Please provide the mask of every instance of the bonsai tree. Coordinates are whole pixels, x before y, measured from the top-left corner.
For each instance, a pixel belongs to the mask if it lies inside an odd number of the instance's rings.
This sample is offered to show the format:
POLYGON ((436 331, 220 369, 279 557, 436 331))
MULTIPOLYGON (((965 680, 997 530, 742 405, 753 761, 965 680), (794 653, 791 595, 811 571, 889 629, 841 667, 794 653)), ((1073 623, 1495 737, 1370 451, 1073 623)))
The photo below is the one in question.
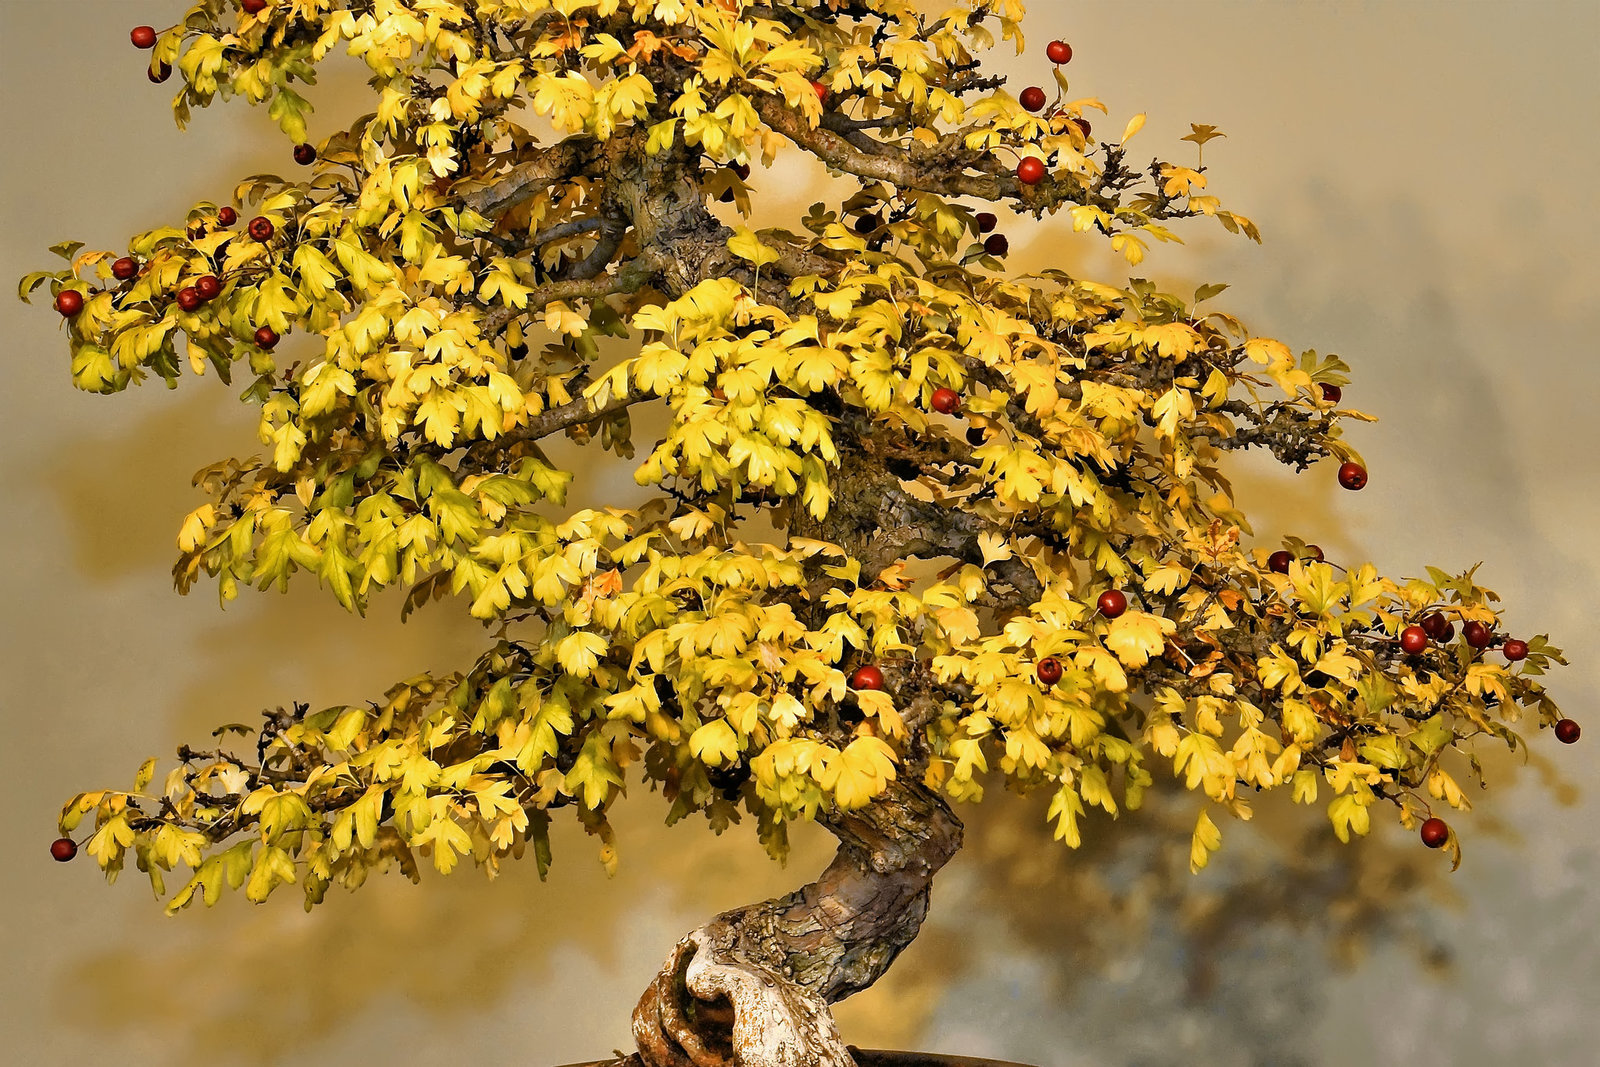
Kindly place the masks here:
POLYGON ((1519 747, 1530 726, 1578 739, 1541 682, 1561 654, 1542 637, 1507 636, 1475 571, 1394 580, 1367 563, 1337 563, 1294 534, 1257 544, 1223 473, 1228 453, 1251 447, 1360 491, 1368 472, 1342 434, 1345 362, 1260 336, 1209 304, 1223 285, 1180 297, 1139 278, 1114 286, 1054 270, 1009 278, 997 211, 1057 216, 1137 264, 1174 221, 1203 215, 1258 241, 1256 227, 1209 193, 1202 151, 1217 129, 1194 125, 1195 164, 1129 159, 1139 115, 1110 142, 1085 113, 1102 103, 1068 96, 1069 44, 1050 42, 1039 82, 1014 96, 974 58, 1000 38, 1022 46, 1021 0, 967 0, 938 15, 903 0, 343 0, 199 0, 174 27, 133 29, 157 82, 178 74, 177 116, 235 94, 268 107, 293 145, 294 176, 258 175, 116 252, 57 246, 70 266, 22 279, 23 298, 46 284, 69 335, 73 383, 96 393, 213 372, 258 411, 264 455, 207 466, 196 478, 210 498, 181 523, 177 588, 214 578, 222 601, 308 573, 356 613, 389 586, 404 588, 403 613, 450 599, 489 630, 485 652, 458 674, 408 677, 366 704, 276 709, 218 746, 184 747, 158 790, 150 759, 129 789, 81 792, 63 810, 57 860, 85 848, 111 879, 132 859, 175 910, 238 888, 257 903, 293 882, 310 906, 382 869, 498 867, 529 850, 545 875, 552 813, 567 807, 617 863, 608 815, 634 778, 718 832, 748 814, 772 857, 785 857, 791 821, 816 820, 840 840, 833 863, 801 890, 715 916, 680 940, 633 1013, 639 1058, 650 1067, 850 1064, 829 1005, 871 985, 918 933, 935 875, 962 845, 957 803, 979 801, 996 771, 1016 791, 1048 790, 1055 838, 1077 848, 1089 812, 1132 813, 1164 772, 1203 799, 1190 842, 1193 871, 1220 845, 1222 817, 1250 818, 1255 793, 1285 791, 1347 841, 1389 817, 1461 861, 1448 810, 1465 811, 1477 739, 1519 747), (798 150, 855 182, 846 200, 815 205, 794 230, 743 226, 763 168, 798 150), (312 145, 299 83, 338 48, 370 67, 376 110, 312 145), (564 494, 611 451, 650 493, 639 506, 568 509, 564 494), (634 414, 661 429, 636 457, 634 414), (583 446, 564 464, 555 438, 583 446))

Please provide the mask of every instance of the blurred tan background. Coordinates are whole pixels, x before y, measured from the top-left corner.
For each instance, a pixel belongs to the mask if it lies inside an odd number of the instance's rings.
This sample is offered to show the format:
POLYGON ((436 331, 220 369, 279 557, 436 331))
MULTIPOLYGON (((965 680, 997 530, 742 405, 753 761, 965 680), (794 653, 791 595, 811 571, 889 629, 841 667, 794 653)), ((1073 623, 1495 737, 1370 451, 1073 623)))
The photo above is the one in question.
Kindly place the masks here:
MULTIPOLYGON (((1229 136, 1207 147, 1212 192, 1261 226, 1262 248, 1195 221, 1137 271, 1180 293, 1214 280, 1234 286, 1214 303, 1295 347, 1340 352, 1355 369, 1345 401, 1384 419, 1350 431, 1373 473, 1365 493, 1342 493, 1325 466, 1300 476, 1243 465, 1240 494, 1264 542, 1292 530, 1347 562, 1368 557, 1392 574, 1487 561, 1480 578, 1505 596, 1514 632, 1548 632, 1575 660, 1554 688, 1590 734, 1572 749, 1541 733, 1528 766, 1489 753, 1495 787, 1458 826, 1467 854, 1459 874, 1398 831, 1342 848, 1317 813, 1265 811, 1254 825, 1224 824, 1225 850, 1200 878, 1187 875, 1182 804, 1095 826, 1083 852, 1051 844, 1039 804, 997 790, 967 818, 969 847, 938 881, 930 923, 886 980, 840 1008, 846 1038, 858 1044, 994 1056, 1050 1067, 1591 1065, 1599 1041, 1600 753, 1597 526, 1600 522, 1599 307, 1600 7, 1591 1, 1033 2, 1027 58, 998 57, 1018 89, 1048 76, 1041 46, 1056 35, 1073 42, 1072 88, 1112 106, 1095 130, 1112 137, 1134 112, 1150 113, 1131 155, 1192 162, 1187 122, 1215 123, 1229 136)), ((140 760, 276 704, 357 702, 416 669, 460 666, 484 639, 456 605, 436 606, 402 628, 394 601, 357 620, 307 584, 284 596, 248 593, 222 613, 210 585, 179 599, 168 578, 178 518, 199 500, 189 475, 209 460, 255 450, 252 416, 211 378, 104 399, 72 390, 55 312, 0 298, 7 352, 0 362, 0 512, 3 710, 0 1061, 26 1065, 204 1063, 564 1064, 628 1045, 627 1013, 675 938, 716 910, 788 890, 821 870, 832 839, 806 832, 787 871, 766 861, 747 826, 715 839, 693 823, 662 829, 659 799, 637 788, 620 815, 622 871, 608 882, 576 827, 561 825, 550 882, 519 868, 492 884, 468 869, 417 887, 390 875, 305 915, 292 888, 258 909, 238 901, 166 920, 136 871, 108 890, 87 860, 56 866, 46 855, 58 806, 78 788, 124 785, 140 760)), ((212 108, 181 135, 126 31, 175 18, 178 0, 0 0, 1 282, 52 264, 46 245, 73 237, 109 249, 258 171, 294 169, 266 115, 237 104, 212 108)), ((1018 271, 1050 264, 1120 282, 1122 262, 1059 220, 1006 222, 1018 271)), ((766 223, 790 219, 827 189, 826 176, 804 168, 756 177, 766 223)), ((318 138, 367 108, 360 72, 345 63, 316 92, 318 138)), ((623 469, 589 481, 586 501, 615 500, 632 482, 623 469)))

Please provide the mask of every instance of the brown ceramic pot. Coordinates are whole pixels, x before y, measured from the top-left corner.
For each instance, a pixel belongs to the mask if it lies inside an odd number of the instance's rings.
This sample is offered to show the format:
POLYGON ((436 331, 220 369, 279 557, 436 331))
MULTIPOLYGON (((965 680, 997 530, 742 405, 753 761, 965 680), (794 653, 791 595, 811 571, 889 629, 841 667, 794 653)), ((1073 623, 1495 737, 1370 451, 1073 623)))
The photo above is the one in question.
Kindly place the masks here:
MULTIPOLYGON (((859 1067, 1029 1067, 1015 1062, 921 1052, 888 1050, 859 1049, 855 1046, 847 1046, 859 1067)), ((619 1059, 610 1059, 585 1063, 564 1065, 564 1067, 640 1067, 637 1055, 619 1059)))

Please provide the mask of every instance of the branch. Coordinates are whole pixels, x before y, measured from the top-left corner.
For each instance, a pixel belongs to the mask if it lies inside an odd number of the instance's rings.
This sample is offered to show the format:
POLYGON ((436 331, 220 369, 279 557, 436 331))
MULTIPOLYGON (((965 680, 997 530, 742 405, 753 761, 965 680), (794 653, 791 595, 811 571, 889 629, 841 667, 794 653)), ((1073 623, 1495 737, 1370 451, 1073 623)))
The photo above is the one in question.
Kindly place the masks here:
POLYGON ((488 186, 463 194, 462 198, 467 207, 485 218, 494 218, 519 205, 550 186, 577 173, 597 156, 602 146, 591 138, 570 138, 543 150, 533 159, 515 166, 503 177, 488 186))
POLYGON ((533 247, 540 247, 548 243, 600 229, 602 225, 602 219, 598 216, 572 220, 541 231, 533 238, 533 247))
POLYGON ((502 436, 514 440, 536 440, 564 430, 570 427, 587 423, 618 413, 639 402, 655 398, 656 393, 633 390, 619 396, 615 396, 600 406, 593 406, 589 398, 581 397, 546 411, 530 420, 527 424, 502 436))
MULTIPOLYGON (((898 187, 952 197, 969 196, 992 202, 1015 200, 1023 209, 1039 214, 1064 202, 1091 205, 1113 213, 1122 209, 1121 199, 1101 193, 1104 181, 1087 190, 1071 178, 1060 179, 1049 173, 1037 185, 1025 185, 992 155, 966 150, 959 136, 946 136, 936 147, 915 153, 872 140, 846 118, 825 110, 821 126, 814 129, 778 95, 758 94, 751 99, 763 122, 833 168, 865 179, 885 181, 898 187), (860 146, 863 139, 878 147, 869 150, 860 146)), ((1164 202, 1158 202, 1155 209, 1145 213, 1152 219, 1190 216, 1188 210, 1167 210, 1164 202)))
POLYGON ((647 284, 664 262, 663 256, 658 250, 649 250, 623 263, 617 272, 591 278, 574 278, 557 281, 530 291, 524 308, 502 307, 488 313, 482 321, 482 331, 489 336, 495 336, 517 317, 539 311, 555 301, 600 299, 610 295, 636 292, 647 284))

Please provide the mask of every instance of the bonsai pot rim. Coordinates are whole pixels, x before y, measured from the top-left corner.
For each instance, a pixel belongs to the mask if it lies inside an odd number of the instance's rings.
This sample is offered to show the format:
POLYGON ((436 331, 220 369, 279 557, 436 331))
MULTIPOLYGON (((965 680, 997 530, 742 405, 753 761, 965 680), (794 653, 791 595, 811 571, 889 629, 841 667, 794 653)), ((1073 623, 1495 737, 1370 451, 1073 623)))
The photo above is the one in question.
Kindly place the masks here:
MULTIPOLYGON (((1009 1061, 925 1052, 898 1050, 861 1049, 853 1045, 847 1046, 858 1067, 1032 1067, 1028 1065, 1009 1061)), ((610 1059, 563 1065, 561 1067, 615 1067, 638 1062, 634 1055, 620 1059, 610 1059)))

